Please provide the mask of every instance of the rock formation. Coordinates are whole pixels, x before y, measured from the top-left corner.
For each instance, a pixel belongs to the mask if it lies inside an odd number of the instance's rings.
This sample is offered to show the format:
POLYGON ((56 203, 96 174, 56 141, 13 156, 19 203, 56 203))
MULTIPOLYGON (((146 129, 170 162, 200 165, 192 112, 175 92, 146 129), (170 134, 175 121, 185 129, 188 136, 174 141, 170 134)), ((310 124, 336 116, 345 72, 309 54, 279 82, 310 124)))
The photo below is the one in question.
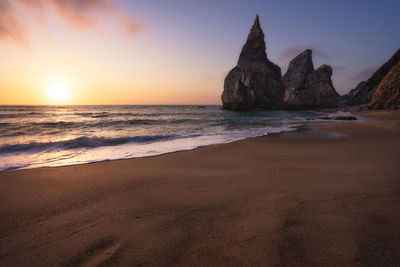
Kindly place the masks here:
POLYGON ((284 85, 285 83, 286 88, 296 88, 303 87, 306 82, 307 77, 310 73, 314 71, 314 68, 312 60, 312 50, 307 49, 294 58, 289 64, 288 69, 286 73, 283 77, 284 85))
POLYGON ((350 90, 350 92, 346 94, 339 97, 339 101, 341 103, 337 105, 343 106, 347 105, 347 104, 350 100, 352 98, 365 86, 366 81, 362 81, 354 88, 350 90))
POLYGON ((287 71, 283 78, 286 89, 284 97, 284 101, 286 108, 296 109, 299 108, 327 107, 337 107, 337 102, 338 94, 333 86, 331 79, 332 73, 332 68, 327 65, 323 65, 316 70, 314 70, 312 59, 312 50, 307 49, 293 59, 290 63, 287 71))
POLYGON ((380 84, 384 78, 392 68, 395 65, 400 61, 400 49, 398 49, 396 53, 383 65, 379 69, 361 86, 357 86, 357 91, 352 93, 352 97, 344 96, 350 98, 346 104, 353 105, 358 105, 367 104, 371 102, 372 97, 380 84))
POLYGON ((371 101, 370 106, 374 108, 383 108, 386 106, 400 105, 400 61, 398 61, 397 64, 392 67, 388 73, 383 79, 379 85, 373 96, 371 101))
POLYGON ((224 86, 224 90, 221 97, 224 109, 237 110, 249 110, 255 108, 269 109, 282 107, 285 88, 282 80, 280 67, 268 60, 266 52, 266 47, 264 39, 264 35, 259 22, 258 14, 248 35, 247 40, 241 51, 238 61, 237 66, 230 71, 225 79, 224 86))

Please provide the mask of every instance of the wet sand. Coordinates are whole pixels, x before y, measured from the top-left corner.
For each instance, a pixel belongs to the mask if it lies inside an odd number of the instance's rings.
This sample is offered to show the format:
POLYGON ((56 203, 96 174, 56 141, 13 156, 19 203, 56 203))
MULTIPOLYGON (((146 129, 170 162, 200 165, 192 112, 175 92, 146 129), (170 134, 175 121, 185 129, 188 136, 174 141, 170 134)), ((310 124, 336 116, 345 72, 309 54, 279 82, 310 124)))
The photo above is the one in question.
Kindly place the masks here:
POLYGON ((75 166, 12 171, 0 174, 0 266, 97 265, 152 266, 400 266, 400 111, 365 111, 360 114, 378 120, 314 124, 295 132, 262 137, 148 158, 113 161, 75 166))

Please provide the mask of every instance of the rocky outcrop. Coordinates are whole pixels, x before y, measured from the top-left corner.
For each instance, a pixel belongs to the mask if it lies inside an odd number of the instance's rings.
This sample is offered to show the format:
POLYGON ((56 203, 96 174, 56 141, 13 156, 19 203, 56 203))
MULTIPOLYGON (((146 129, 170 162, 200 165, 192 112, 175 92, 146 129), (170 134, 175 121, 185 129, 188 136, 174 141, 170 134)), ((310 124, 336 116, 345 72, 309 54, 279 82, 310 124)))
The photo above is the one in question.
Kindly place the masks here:
POLYGON ((237 66, 230 71, 225 79, 224 86, 224 90, 221 97, 224 109, 237 110, 249 110, 255 108, 271 109, 276 108, 281 108, 283 104, 283 98, 285 87, 282 81, 281 72, 280 68, 267 59, 266 48, 264 34, 261 28, 258 15, 257 15, 253 25, 248 35, 247 40, 241 51, 238 61, 237 66))
POLYGON ((373 96, 371 101, 370 106, 374 108, 383 108, 389 106, 400 105, 400 61, 391 68, 387 75, 382 80, 373 96))
POLYGON ((339 95, 336 91, 332 83, 331 77, 332 75, 332 68, 328 65, 322 65, 315 71, 311 73, 308 77, 308 82, 305 87, 312 91, 314 95, 314 101, 311 106, 314 107, 337 107, 337 99, 339 95))
POLYGON ((345 95, 344 95, 341 97, 345 105, 346 104, 347 104, 351 98, 355 96, 361 89, 362 88, 365 86, 366 81, 363 81, 359 83, 355 88, 351 89, 349 93, 345 95))
POLYGON ((355 88, 351 89, 349 93, 345 94, 346 95, 339 96, 338 101, 338 107, 342 107, 347 106, 347 104, 352 97, 358 93, 361 88, 365 85, 366 81, 363 81, 359 83, 355 88))
POLYGON ((356 105, 369 104, 378 87, 384 78, 392 68, 394 66, 400 61, 400 49, 398 49, 394 55, 383 65, 359 88, 358 88, 356 92, 351 92, 352 96, 348 97, 349 99, 347 104, 352 105, 356 105))
POLYGON ((332 73, 332 68, 327 65, 323 65, 316 70, 314 70, 312 59, 312 50, 307 49, 293 59, 290 63, 287 71, 283 78, 286 89, 284 97, 284 101, 286 108, 295 109, 304 108, 327 107, 336 107, 337 105, 338 94, 333 86, 331 79, 332 73))
POLYGON ((286 73, 283 77, 283 81, 287 89, 288 88, 299 88, 304 87, 307 80, 309 74, 314 71, 314 68, 312 60, 312 50, 307 49, 294 58, 294 59, 290 61, 288 69, 286 73))

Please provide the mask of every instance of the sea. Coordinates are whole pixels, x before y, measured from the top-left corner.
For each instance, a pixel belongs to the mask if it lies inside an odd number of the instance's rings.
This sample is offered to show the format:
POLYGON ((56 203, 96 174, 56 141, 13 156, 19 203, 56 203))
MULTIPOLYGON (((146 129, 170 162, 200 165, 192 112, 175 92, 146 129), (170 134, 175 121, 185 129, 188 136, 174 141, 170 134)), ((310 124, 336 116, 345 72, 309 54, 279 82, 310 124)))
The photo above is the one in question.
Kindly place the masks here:
POLYGON ((308 122, 320 122, 333 121, 339 116, 348 116, 352 114, 344 113, 326 113, 314 111, 282 111, 284 110, 237 112, 224 110, 219 106, 191 105, 193 106, 0 106, 0 172, 24 168, 50 167, 79 164, 119 159, 137 158, 158 155, 178 151, 189 150, 204 146, 232 142, 243 139, 294 130, 298 127, 308 122))

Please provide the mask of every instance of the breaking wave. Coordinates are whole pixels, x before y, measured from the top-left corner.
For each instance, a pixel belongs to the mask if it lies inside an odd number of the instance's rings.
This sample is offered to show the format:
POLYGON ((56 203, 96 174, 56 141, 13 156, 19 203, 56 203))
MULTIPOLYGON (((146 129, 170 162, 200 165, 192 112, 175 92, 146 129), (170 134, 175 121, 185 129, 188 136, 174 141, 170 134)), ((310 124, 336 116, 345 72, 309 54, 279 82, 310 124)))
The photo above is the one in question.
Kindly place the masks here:
POLYGON ((38 152, 46 150, 62 150, 67 149, 88 148, 92 148, 104 146, 112 146, 130 143, 147 143, 164 141, 174 139, 182 137, 178 135, 156 135, 154 136, 130 136, 113 138, 97 137, 79 137, 74 139, 49 142, 33 142, 25 144, 20 144, 6 145, 0 146, 0 154, 12 153, 17 152, 24 152, 29 151, 38 152))

